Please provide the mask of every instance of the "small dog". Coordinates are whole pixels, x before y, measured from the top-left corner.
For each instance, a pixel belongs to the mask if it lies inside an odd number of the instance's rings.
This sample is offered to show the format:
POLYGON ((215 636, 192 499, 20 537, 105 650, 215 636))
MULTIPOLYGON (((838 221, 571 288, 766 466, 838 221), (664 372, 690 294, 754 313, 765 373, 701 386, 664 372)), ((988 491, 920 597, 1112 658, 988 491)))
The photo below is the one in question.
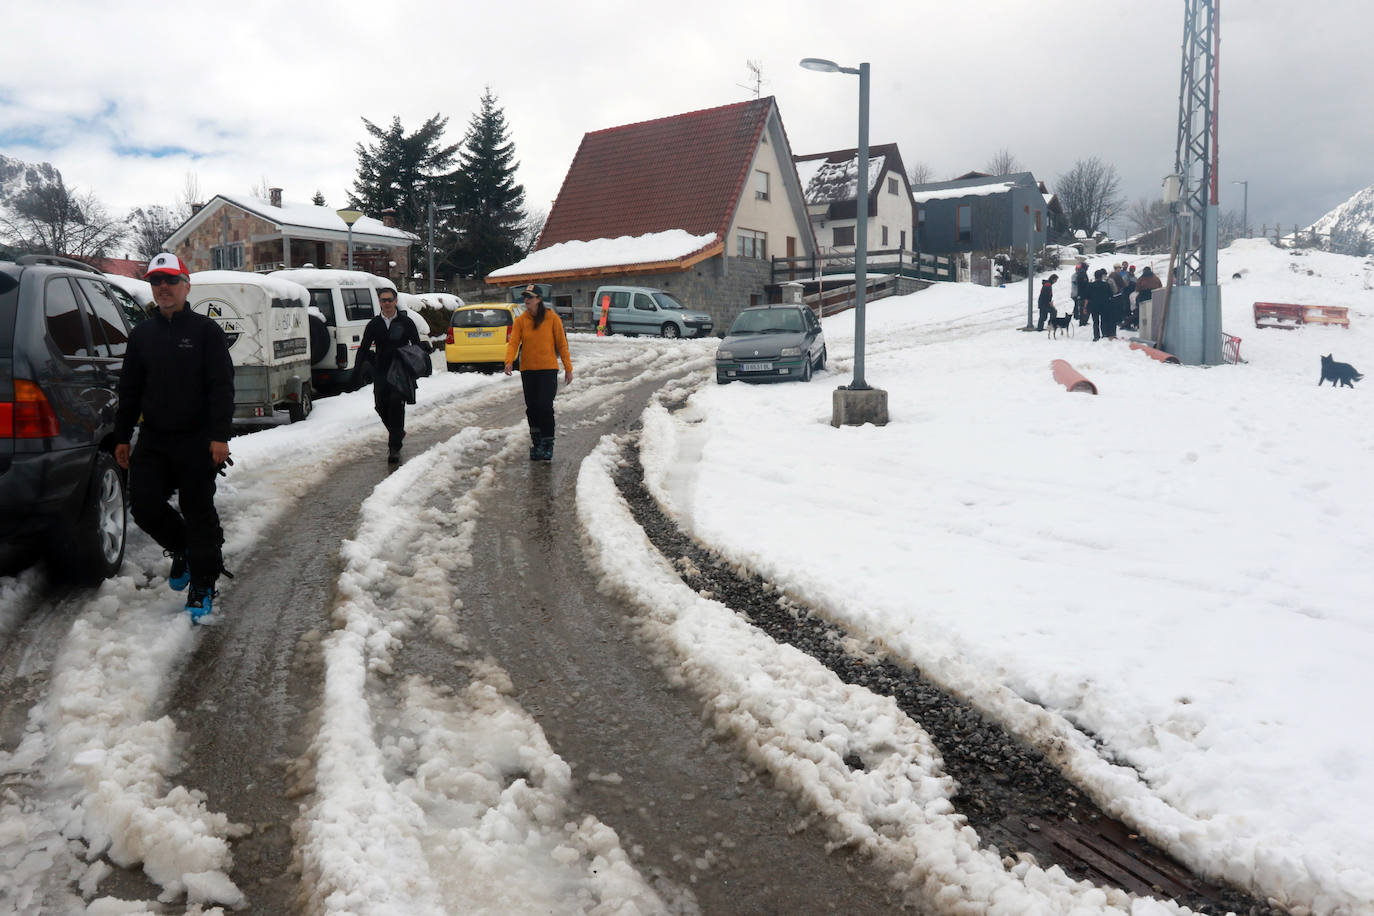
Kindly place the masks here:
POLYGON ((1353 388, 1353 382, 1361 380, 1363 376, 1352 365, 1334 360, 1332 354, 1321 356, 1321 376, 1319 380, 1319 385, 1328 380, 1332 381, 1333 387, 1342 386, 1353 388))
POLYGON ((1057 337, 1060 332, 1072 336, 1072 322, 1073 316, 1071 312, 1067 312, 1061 315, 1056 310, 1051 313, 1049 320, 1049 327, 1050 339, 1057 337))

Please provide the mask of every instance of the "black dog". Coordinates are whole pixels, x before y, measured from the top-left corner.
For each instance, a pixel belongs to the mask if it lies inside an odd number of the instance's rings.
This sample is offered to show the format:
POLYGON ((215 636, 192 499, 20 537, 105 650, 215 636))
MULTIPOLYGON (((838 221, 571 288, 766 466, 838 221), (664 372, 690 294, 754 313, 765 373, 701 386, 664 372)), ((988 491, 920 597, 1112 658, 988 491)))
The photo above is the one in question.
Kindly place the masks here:
POLYGON ((1324 381, 1331 380, 1334 388, 1339 385, 1353 388, 1353 382, 1361 380, 1363 376, 1352 365, 1334 360, 1331 354, 1321 356, 1321 376, 1319 380, 1319 387, 1324 381))
POLYGON ((1052 309, 1049 318, 1049 328, 1050 338, 1052 339, 1060 333, 1071 334, 1071 324, 1073 317, 1072 312, 1067 312, 1060 316, 1057 311, 1052 309))

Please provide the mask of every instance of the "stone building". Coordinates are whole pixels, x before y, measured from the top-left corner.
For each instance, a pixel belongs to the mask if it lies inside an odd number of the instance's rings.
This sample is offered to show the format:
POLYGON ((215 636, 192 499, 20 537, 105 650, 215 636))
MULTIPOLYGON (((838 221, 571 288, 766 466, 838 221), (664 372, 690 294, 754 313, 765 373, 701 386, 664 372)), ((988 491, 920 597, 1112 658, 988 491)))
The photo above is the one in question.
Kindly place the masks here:
POLYGON ((774 98, 765 98, 585 133, 533 252, 520 262, 490 273, 485 282, 502 288, 535 281, 552 285, 552 305, 581 325, 591 321, 595 289, 602 284, 639 285, 662 288, 688 308, 710 312, 717 328, 727 328, 742 307, 780 299, 781 289, 773 283, 771 256, 814 256, 816 245, 790 147, 774 98))
MULTIPOLYGON (((332 208, 281 201, 281 190, 273 188, 270 201, 246 195, 217 194, 194 212, 166 241, 163 247, 177 254, 192 271, 220 269, 262 272, 305 266, 347 268, 349 261, 349 230, 340 216, 332 208)), ((409 273, 411 245, 419 241, 418 236, 395 227, 393 217, 384 213, 382 220, 364 216, 352 226, 353 268, 387 277, 400 286, 409 273)))

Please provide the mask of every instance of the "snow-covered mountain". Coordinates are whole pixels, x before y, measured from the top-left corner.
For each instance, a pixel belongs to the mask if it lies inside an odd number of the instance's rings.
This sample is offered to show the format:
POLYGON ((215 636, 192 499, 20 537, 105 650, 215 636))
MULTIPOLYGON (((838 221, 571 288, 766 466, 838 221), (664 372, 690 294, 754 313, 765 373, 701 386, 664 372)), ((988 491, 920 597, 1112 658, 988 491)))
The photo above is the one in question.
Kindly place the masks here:
POLYGON ((33 164, 0 154, 0 206, 4 206, 17 195, 32 186, 57 184, 62 180, 59 170, 49 163, 33 164))
POLYGON ((1319 234, 1368 233, 1370 237, 1374 237, 1374 184, 1358 193, 1316 221, 1310 229, 1319 234))

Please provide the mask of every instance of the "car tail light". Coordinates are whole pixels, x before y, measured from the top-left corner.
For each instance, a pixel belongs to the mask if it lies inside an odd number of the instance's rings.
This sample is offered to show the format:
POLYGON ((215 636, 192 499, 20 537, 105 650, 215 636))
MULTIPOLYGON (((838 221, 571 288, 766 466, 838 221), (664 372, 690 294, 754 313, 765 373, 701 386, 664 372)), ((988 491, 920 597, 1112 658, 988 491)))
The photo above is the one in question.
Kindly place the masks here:
POLYGON ((10 402, 0 402, 0 437, 23 439, 32 439, 56 437, 60 432, 59 422, 50 403, 37 384, 23 379, 14 379, 14 400, 10 402))
POLYGON ((507 325, 505 331, 506 331, 505 336, 506 342, 509 343, 513 329, 513 325, 507 325))
POLYGON ((336 344, 336 362, 337 368, 342 369, 347 368, 348 360, 348 351, 347 344, 336 344))
POLYGON ((446 344, 454 344, 455 340, 454 329, 451 327, 447 329, 446 340, 446 344))

